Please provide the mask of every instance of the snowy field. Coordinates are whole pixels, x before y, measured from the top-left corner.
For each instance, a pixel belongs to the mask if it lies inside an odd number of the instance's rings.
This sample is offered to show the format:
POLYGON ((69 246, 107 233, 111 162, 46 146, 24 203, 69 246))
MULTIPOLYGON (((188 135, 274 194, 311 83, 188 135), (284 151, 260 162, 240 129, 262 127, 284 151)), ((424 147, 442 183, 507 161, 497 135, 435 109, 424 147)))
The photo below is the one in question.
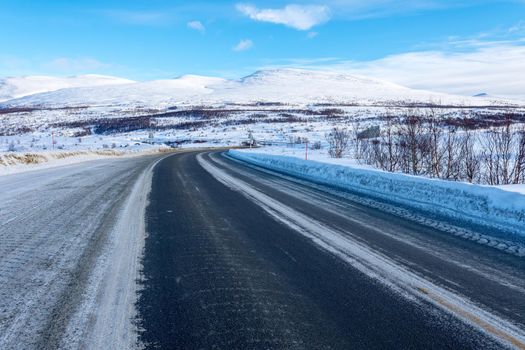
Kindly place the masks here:
POLYGON ((226 80, 212 77, 186 76, 169 80, 134 82, 124 79, 91 75, 67 78, 37 77, 11 78, 0 80, 0 128, 0 152, 37 152, 57 149, 76 150, 145 148, 149 144, 170 144, 195 146, 202 143, 228 145, 239 145, 251 132, 258 141, 287 142, 294 137, 307 137, 312 141, 322 140, 326 132, 334 127, 345 127, 358 121, 362 126, 378 124, 387 116, 405 114, 408 110, 420 109, 425 114, 431 108, 439 111, 440 117, 461 120, 465 118, 489 119, 511 114, 518 118, 525 116, 525 102, 489 96, 477 97, 461 96, 411 89, 384 81, 341 73, 288 69, 260 71, 239 80, 226 80))

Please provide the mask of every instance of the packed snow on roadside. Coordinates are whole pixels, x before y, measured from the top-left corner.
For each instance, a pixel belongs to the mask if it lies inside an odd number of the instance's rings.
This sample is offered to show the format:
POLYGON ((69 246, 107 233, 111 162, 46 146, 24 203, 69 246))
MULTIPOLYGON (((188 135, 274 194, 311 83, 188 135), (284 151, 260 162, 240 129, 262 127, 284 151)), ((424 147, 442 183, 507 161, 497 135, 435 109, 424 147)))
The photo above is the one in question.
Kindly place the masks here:
POLYGON ((102 159, 113 158, 131 157, 157 153, 169 150, 169 147, 151 147, 146 149, 139 149, 127 151, 105 150, 88 150, 72 152, 70 151, 51 151, 35 153, 16 153, 0 152, 0 176, 21 173, 29 171, 51 168, 102 159))
POLYGON ((505 185, 495 186, 501 189, 506 191, 520 193, 525 195, 525 184, 513 184, 509 185, 505 185))
POLYGON ((249 150, 230 150, 228 154, 232 157, 252 164, 307 180, 349 190, 405 206, 457 220, 496 229, 508 239, 525 243, 525 196, 521 193, 515 193, 524 190, 523 186, 514 188, 510 186, 503 189, 494 187, 433 179, 397 173, 390 173, 362 166, 349 159, 332 159, 323 151, 309 151, 309 160, 305 160, 305 150, 275 147, 249 150))

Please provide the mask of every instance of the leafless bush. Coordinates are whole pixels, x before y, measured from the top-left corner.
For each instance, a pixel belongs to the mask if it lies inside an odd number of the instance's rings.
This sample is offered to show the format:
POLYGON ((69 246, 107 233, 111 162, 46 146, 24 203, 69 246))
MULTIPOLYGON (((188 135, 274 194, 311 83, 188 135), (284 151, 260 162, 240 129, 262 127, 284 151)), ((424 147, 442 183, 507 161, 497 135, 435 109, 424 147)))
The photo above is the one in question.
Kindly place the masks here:
POLYGON ((520 129, 517 134, 517 146, 516 157, 513 183, 516 184, 525 183, 525 124, 520 129))
POLYGON ((293 146, 303 144, 308 142, 308 140, 306 137, 290 135, 288 137, 288 143, 290 147, 295 147, 293 146))
POLYGON ((517 127, 510 119, 502 126, 494 127, 482 133, 472 131, 468 128, 462 130, 444 123, 436 110, 431 110, 424 115, 413 109, 404 116, 398 118, 386 117, 378 137, 360 138, 363 133, 358 124, 354 129, 354 155, 359 161, 390 172, 399 171, 405 173, 473 183, 484 183, 493 185, 525 183, 525 126, 517 127))
POLYGON ((342 158, 344 154, 348 150, 351 134, 348 130, 339 128, 334 128, 331 132, 326 135, 326 139, 329 145, 329 155, 333 158, 342 158))
POLYGON ((460 169, 463 170, 463 174, 462 178, 471 183, 476 182, 479 178, 481 167, 481 163, 480 156, 476 153, 475 148, 476 139, 474 135, 471 131, 466 131, 460 142, 461 146, 460 156, 461 164, 460 169))
POLYGON ((484 175, 484 180, 487 184, 494 185, 502 185, 519 183, 523 181, 523 167, 525 160, 525 149, 523 131, 523 127, 519 130, 511 125, 511 123, 507 123, 505 126, 493 128, 483 134, 481 143, 482 147, 482 157, 485 168, 484 175))
POLYGON ((423 171, 424 159, 428 156, 429 150, 429 140, 428 135, 424 133, 423 117, 422 117, 416 113, 413 113, 402 120, 399 133, 400 137, 401 155, 401 167, 404 172, 415 175, 421 174, 423 171))
POLYGON ((462 140, 456 129, 450 128, 444 130, 439 139, 434 141, 435 152, 438 154, 438 163, 431 169, 433 176, 444 179, 451 180, 458 180, 460 177, 460 172, 461 162, 460 158, 461 142, 462 140))
POLYGON ((384 154, 381 168, 384 170, 394 172, 392 171, 396 171, 400 162, 400 152, 399 143, 397 137, 399 133, 398 128, 394 125, 395 121, 392 117, 388 117, 385 124, 384 130, 382 134, 380 143, 383 147, 382 153, 384 154))
POLYGON ((311 148, 313 150, 320 150, 322 147, 322 145, 320 141, 315 141, 317 142, 312 143, 311 148))

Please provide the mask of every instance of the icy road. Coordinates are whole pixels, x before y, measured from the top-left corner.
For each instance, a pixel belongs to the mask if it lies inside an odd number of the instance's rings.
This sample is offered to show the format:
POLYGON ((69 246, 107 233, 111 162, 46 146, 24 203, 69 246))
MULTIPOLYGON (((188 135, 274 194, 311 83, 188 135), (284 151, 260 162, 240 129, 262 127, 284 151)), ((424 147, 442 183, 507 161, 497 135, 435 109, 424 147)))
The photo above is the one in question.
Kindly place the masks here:
POLYGON ((0 177, 0 349, 117 349, 136 348, 189 349, 307 349, 512 348, 525 349, 525 259, 450 234, 451 225, 423 217, 395 216, 396 209, 380 202, 262 170, 228 158, 223 152, 191 152, 165 156, 97 161, 22 174, 0 177))

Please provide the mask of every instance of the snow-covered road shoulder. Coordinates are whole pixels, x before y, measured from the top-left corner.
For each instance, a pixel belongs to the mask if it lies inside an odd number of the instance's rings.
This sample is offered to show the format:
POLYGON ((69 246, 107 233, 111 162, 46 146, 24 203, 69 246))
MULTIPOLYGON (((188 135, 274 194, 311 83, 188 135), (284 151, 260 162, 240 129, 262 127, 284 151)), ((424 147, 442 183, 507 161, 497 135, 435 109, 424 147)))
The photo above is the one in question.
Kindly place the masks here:
POLYGON ((88 161, 116 158, 134 157, 160 153, 167 153, 173 150, 167 147, 151 147, 146 149, 131 151, 107 150, 58 151, 31 153, 0 152, 0 176, 22 173, 30 171, 52 168, 81 163, 88 161))
POLYGON ((499 238, 525 244, 525 195, 518 193, 509 192, 498 188, 431 179, 401 174, 352 167, 315 161, 308 161, 293 157, 260 153, 260 151, 230 150, 228 155, 238 160, 244 161, 258 166, 306 180, 354 192, 439 216, 487 228, 486 232, 493 232, 489 229, 495 229, 499 238))

